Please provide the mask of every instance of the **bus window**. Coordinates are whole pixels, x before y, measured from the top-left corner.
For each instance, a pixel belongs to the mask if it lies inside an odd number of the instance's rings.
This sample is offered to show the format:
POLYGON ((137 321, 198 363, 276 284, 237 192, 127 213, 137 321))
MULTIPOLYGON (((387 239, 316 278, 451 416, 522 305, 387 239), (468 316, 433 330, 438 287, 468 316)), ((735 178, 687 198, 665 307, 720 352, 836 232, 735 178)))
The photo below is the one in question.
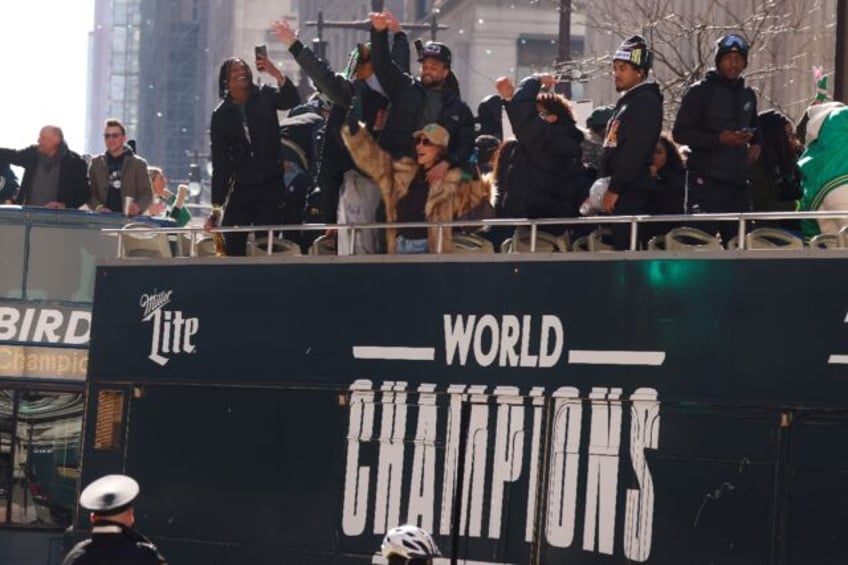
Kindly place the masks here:
POLYGON ((80 437, 82 424, 83 394, 56 391, 0 389, 0 513, 0 523, 41 527, 66 527, 71 521, 79 472, 80 437))

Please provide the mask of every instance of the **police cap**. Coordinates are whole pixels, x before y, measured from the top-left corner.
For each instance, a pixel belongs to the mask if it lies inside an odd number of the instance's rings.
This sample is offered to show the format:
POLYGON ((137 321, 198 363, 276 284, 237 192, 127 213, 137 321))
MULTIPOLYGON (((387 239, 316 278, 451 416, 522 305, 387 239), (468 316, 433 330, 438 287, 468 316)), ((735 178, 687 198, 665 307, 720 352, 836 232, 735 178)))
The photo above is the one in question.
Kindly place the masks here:
POLYGON ((113 515, 121 513, 130 507, 140 490, 139 483, 127 475, 113 474, 104 476, 90 483, 81 493, 79 502, 81 507, 99 515, 113 515))

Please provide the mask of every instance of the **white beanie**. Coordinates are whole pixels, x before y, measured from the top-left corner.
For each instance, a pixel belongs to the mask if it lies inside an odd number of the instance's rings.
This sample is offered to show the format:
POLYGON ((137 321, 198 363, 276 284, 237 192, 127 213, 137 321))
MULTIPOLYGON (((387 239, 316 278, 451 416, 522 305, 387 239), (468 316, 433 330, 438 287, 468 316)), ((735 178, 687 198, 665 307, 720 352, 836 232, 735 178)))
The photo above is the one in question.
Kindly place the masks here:
POLYGON ((842 102, 832 101, 811 106, 807 111, 809 118, 807 125, 806 143, 808 145, 817 139, 824 121, 831 112, 845 106, 842 102))

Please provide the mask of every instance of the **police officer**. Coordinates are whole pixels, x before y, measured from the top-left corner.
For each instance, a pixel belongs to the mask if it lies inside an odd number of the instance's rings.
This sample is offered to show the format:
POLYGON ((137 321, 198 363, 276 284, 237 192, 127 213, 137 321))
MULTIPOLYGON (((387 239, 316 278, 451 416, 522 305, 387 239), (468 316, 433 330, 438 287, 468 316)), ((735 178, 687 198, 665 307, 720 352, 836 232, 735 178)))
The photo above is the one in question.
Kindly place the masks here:
POLYGON ((91 538, 78 543, 65 558, 62 565, 88 565, 121 563, 123 565, 158 565, 167 563, 152 543, 145 537, 133 529, 134 515, 132 504, 140 489, 138 483, 129 476, 116 474, 102 477, 89 484, 81 493, 79 502, 81 507, 91 511, 90 518, 93 525, 91 538))

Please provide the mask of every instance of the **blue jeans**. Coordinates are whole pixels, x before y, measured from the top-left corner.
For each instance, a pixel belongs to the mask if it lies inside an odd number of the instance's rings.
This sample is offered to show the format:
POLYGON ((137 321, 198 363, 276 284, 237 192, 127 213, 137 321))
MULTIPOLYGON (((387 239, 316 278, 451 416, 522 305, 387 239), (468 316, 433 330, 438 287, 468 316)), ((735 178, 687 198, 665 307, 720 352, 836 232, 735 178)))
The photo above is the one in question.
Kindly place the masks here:
POLYGON ((423 254, 428 253, 429 249, 428 243, 428 239, 408 239, 403 236, 397 236, 397 254, 423 254))

